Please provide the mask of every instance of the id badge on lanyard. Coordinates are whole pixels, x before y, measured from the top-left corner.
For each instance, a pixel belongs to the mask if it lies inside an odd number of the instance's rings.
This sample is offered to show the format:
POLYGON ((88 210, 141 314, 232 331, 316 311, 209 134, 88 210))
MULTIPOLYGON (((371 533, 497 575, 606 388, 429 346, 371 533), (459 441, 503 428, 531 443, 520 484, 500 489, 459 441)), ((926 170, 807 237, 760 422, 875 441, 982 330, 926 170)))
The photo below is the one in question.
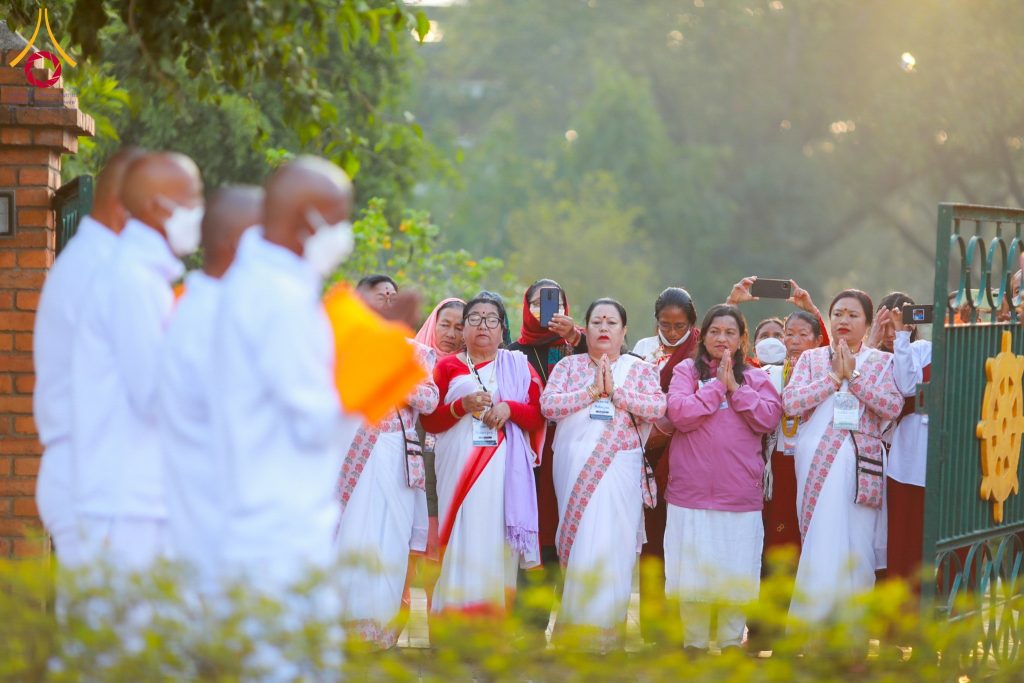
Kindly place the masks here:
MULTIPOLYGON (((719 406, 719 410, 728 409, 729 406, 727 397, 723 399, 719 406)), ((711 382, 716 380, 713 377, 712 379, 702 380, 699 381, 699 385, 702 387, 711 382)))
POLYGON ((614 415, 614 406, 609 398, 602 398, 593 403, 590 409, 590 419, 595 420, 609 421, 613 419, 614 415))
POLYGON ((858 430, 860 419, 860 402, 853 394, 847 391, 847 385, 845 380, 841 389, 834 396, 833 428, 844 430, 858 430))
POLYGON ((481 420, 474 418, 472 423, 473 433, 473 446, 498 446, 498 437, 497 430, 484 424, 481 420))
POLYGON ((783 454, 790 457, 795 456, 796 444, 796 433, 798 426, 798 417, 784 416, 783 420, 782 447, 783 454), (786 432, 792 432, 794 436, 788 436, 786 432))

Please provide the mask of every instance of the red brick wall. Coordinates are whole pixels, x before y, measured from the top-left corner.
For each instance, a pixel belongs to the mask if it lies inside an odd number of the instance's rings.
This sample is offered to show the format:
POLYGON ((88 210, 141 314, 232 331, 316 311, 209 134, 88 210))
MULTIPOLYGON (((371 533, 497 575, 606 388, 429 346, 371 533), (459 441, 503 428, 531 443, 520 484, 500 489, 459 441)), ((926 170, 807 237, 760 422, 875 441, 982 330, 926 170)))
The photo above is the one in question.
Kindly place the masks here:
MULTIPOLYGON (((93 120, 78 110, 76 97, 66 96, 60 82, 52 88, 38 88, 27 83, 22 62, 16 68, 7 66, 18 51, 9 51, 0 58, 0 189, 14 188, 17 222, 15 237, 0 238, 0 558, 26 556, 40 549, 29 538, 40 529, 34 500, 35 480, 42 450, 32 416, 32 393, 34 385, 32 349, 35 312, 42 284, 55 257, 56 219, 52 204, 54 192, 60 187, 61 155, 76 152, 78 136, 94 134, 93 120)), ((45 79, 50 73, 37 69, 37 75, 45 79)))

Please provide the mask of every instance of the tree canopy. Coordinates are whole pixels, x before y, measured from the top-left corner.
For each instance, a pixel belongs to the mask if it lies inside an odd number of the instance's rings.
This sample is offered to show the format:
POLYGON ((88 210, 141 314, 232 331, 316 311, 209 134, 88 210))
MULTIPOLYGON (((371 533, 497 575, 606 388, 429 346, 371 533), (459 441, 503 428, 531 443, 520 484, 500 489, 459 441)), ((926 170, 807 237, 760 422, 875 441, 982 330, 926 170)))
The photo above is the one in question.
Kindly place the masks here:
MULTIPOLYGON (((355 178, 364 205, 372 196, 388 199, 397 218, 415 180, 441 162, 402 103, 408 86, 413 46, 429 27, 424 16, 393 0, 300 0, 284 2, 257 0, 103 0, 63 0, 47 3, 55 34, 82 61, 79 68, 64 68, 65 83, 80 96, 80 106, 97 120, 98 134, 69 165, 68 175, 95 168, 118 145, 129 143, 155 148, 175 148, 197 159, 211 188, 227 182, 260 182, 274 165, 296 153, 311 152, 333 159, 355 178)), ((28 28, 35 23, 38 2, 14 0, 11 24, 28 28)))
MULTIPOLYGON (((67 177, 94 168, 120 143, 176 148, 198 159, 210 188, 226 182, 259 182, 278 162, 306 151, 332 158, 354 176, 362 209, 384 218, 399 241, 402 222, 416 215, 431 227, 433 245, 509 262, 521 284, 539 274, 571 282, 573 301, 618 295, 631 310, 647 311, 661 287, 682 284, 692 291, 701 310, 722 299, 740 275, 792 277, 812 291, 818 303, 842 286, 862 286, 877 296, 899 288, 924 301, 932 295, 935 209, 939 201, 1024 205, 1024 44, 1016 36, 1024 20, 1024 5, 1013 0, 770 0, 613 2, 609 0, 475 0, 422 11, 397 0, 155 0, 56 0, 47 3, 56 35, 82 61, 64 77, 97 122, 98 136, 65 164, 67 177)), ((14 29, 34 24, 38 1, 13 0, 8 19, 14 29)), ((777 305, 758 304, 749 315, 781 312, 777 305)), ((495 266, 482 278, 510 274, 495 266)))
MULTIPOLYGON (((616 294, 646 315, 662 286, 683 285, 693 292, 701 310, 723 299, 740 276, 792 277, 812 291, 818 303, 843 286, 861 286, 877 297, 899 288, 926 302, 932 294, 936 206, 941 200, 1024 206, 1020 177, 1024 170, 1024 45, 1017 36, 1024 21, 1024 4, 1010 0, 809 0, 578 2, 474 0, 464 5, 431 11, 445 38, 423 50, 426 74, 418 80, 417 110, 429 138, 460 162, 462 185, 434 182, 422 198, 453 243, 485 248, 516 263, 529 263, 551 233, 564 229, 575 238, 558 241, 559 254, 547 256, 545 275, 556 278, 584 262, 591 271, 572 294, 578 300, 616 294), (640 263, 618 270, 595 256, 609 254, 604 230, 575 230, 594 205, 584 205, 584 186, 599 173, 628 243, 612 242, 617 261, 643 253, 640 263), (650 287, 645 297, 633 294, 638 280, 650 287)), ((781 313, 779 305, 756 304, 750 313, 781 313)))

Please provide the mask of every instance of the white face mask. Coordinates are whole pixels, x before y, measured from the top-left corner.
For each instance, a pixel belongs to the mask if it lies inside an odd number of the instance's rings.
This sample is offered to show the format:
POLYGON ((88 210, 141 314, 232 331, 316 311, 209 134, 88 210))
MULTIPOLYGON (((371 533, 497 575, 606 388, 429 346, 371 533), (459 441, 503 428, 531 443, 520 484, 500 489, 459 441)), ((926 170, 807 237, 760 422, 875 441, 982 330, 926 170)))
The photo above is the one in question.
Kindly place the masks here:
POLYGON ((311 224, 318 227, 315 232, 303 240, 303 256, 320 276, 327 278, 351 253, 354 246, 354 240, 351 223, 345 220, 333 225, 328 225, 321 215, 313 209, 308 209, 306 215, 311 224))
POLYGON ((162 205, 172 207, 171 214, 164 222, 164 230, 171 250, 177 256, 182 257, 192 253, 199 247, 201 236, 201 225, 204 214, 204 206, 200 205, 190 208, 175 204, 169 200, 158 198, 162 205))
POLYGON ((773 338, 766 338, 755 344, 755 352, 756 356, 761 363, 766 365, 779 364, 783 363, 787 355, 787 351, 784 343, 777 339, 773 338))
POLYGON ((687 340, 690 334, 690 330, 687 331, 679 340, 674 343, 669 343, 664 336, 659 328, 658 333, 659 339, 662 345, 668 348, 675 348, 679 346, 687 340))

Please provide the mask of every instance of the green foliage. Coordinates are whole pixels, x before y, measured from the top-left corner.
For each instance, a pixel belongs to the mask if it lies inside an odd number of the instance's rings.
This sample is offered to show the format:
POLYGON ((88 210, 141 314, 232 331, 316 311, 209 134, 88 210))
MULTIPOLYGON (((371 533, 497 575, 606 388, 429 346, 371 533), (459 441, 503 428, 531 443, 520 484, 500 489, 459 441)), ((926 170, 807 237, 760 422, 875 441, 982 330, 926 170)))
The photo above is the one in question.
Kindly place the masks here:
MULTIPOLYGON (((449 229, 449 243, 478 245, 515 263, 517 243, 509 218, 533 202, 575 201, 577 180, 597 171, 610 173, 619 189, 618 209, 638 211, 634 225, 656 248, 646 306, 664 286, 679 283, 692 291, 701 311, 727 296, 729 286, 745 274, 795 278, 820 301, 844 286, 860 286, 876 296, 898 288, 926 301, 931 295, 936 204, 942 200, 1024 206, 1024 71, 1014 68, 1024 57, 1016 28, 1024 21, 1024 4, 1010 0, 970 3, 929 0, 864 0, 720 2, 647 1, 642 3, 475 0, 465 6, 431 10, 446 35, 442 43, 422 52, 427 75, 419 80, 417 108, 432 139, 451 154, 462 153, 463 184, 451 188, 438 180, 422 197, 449 229), (904 51, 917 58, 914 70, 901 68, 904 51)), ((759 304, 757 312, 779 314, 782 310, 759 304)), ((558 267, 544 275, 564 280, 558 267)))
POLYGON ((510 214, 509 229, 512 252, 509 265, 512 271, 527 282, 554 276, 570 295, 574 313, 579 319, 589 302, 606 295, 618 298, 634 313, 630 337, 635 340, 648 335, 649 325, 639 311, 651 312, 650 293, 658 284, 652 279, 654 249, 646 234, 636 227, 640 210, 634 207, 625 208, 613 177, 606 172, 586 175, 563 190, 561 199, 536 198, 510 214))
MULTIPOLYGON (((261 182, 284 150, 291 154, 312 153, 334 160, 356 180, 359 198, 386 197, 397 219, 418 173, 446 170, 404 103, 412 48, 427 24, 421 12, 409 10, 398 0, 303 0, 296 2, 266 2, 262 0, 164 0, 142 3, 131 0, 59 0, 47 4, 54 32, 79 62, 77 67, 64 66, 65 85, 78 94, 80 108, 97 119, 97 138, 83 144, 80 154, 65 168, 65 177, 98 170, 107 156, 123 143, 188 152, 200 165, 208 190, 230 182, 261 182)), ((35 25, 37 2, 15 0, 9 22, 24 32, 35 25)))
POLYGON ((413 287, 421 293, 429 310, 437 301, 454 296, 467 299, 483 289, 490 289, 511 296, 520 289, 506 270, 502 260, 494 258, 477 258, 465 249, 445 250, 440 248, 441 229, 432 223, 426 211, 406 210, 397 225, 389 220, 386 200, 372 198, 353 226, 356 243, 353 254, 333 277, 354 282, 364 275, 375 273, 388 273, 403 287, 413 287))
MULTIPOLYGON (((1008 683, 1024 676, 1024 660, 1020 656, 999 662, 976 656, 986 626, 980 614, 952 622, 920 618, 905 584, 890 581, 852 600, 831 622, 813 627, 787 621, 785 606, 792 588, 792 562, 774 557, 775 574, 764 582, 761 601, 746 607, 748 618, 771 632, 772 656, 757 658, 730 651, 693 658, 683 653, 677 607, 669 601, 650 617, 657 642, 642 643, 632 634, 622 649, 597 647, 592 631, 557 629, 550 645, 539 628, 528 627, 516 617, 431 617, 431 650, 396 649, 375 653, 351 639, 342 649, 337 625, 319 618, 318 591, 327 575, 315 576, 296 586, 287 609, 243 585, 232 586, 216 604, 188 592, 181 567, 163 566, 143 576, 102 571, 56 576, 49 561, 5 561, 0 566, 0 681, 253 680, 267 675, 269 663, 287 661, 301 680, 332 680, 342 671, 348 680, 384 682, 469 680, 500 681, 661 681, 784 682, 861 681, 865 682, 988 680, 1008 683), (59 609, 53 610, 55 578, 61 584, 59 609)), ((528 602, 541 587, 527 587, 519 599, 528 602)), ((660 572, 660 567, 646 565, 644 571, 660 572)))

